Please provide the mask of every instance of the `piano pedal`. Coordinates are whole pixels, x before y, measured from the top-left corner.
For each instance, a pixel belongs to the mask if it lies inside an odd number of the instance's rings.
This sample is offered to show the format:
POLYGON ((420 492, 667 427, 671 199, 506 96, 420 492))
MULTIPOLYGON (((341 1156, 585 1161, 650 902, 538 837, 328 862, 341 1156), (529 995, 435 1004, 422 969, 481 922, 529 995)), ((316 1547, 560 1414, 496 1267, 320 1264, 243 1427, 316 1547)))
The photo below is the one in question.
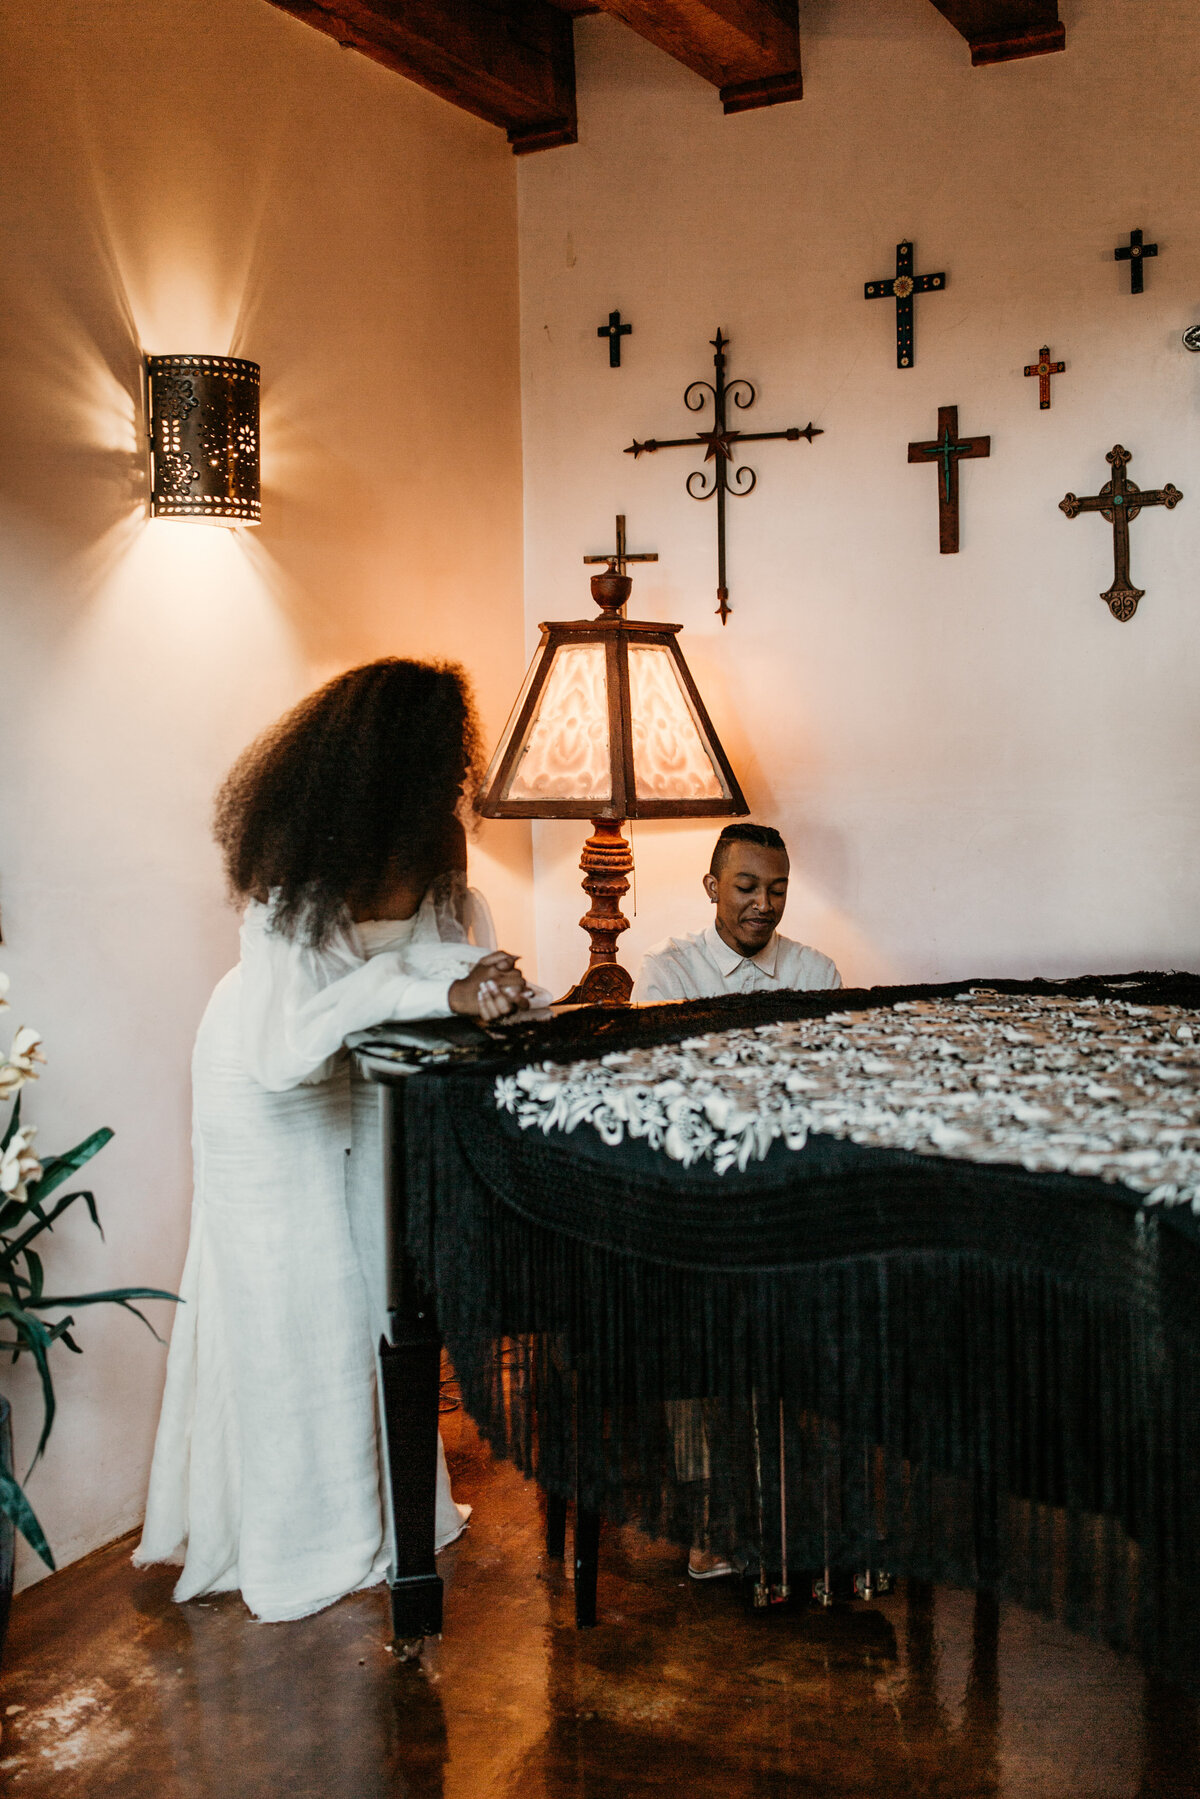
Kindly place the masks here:
POLYGON ((857 1591, 857 1580, 845 1571, 827 1569, 812 1580, 812 1598, 824 1608, 853 1600, 857 1591))
POLYGON ((868 1569, 854 1576, 854 1590, 857 1596, 867 1603, 879 1596, 890 1592, 892 1587, 892 1577, 886 1570, 868 1569))
POLYGON ((749 1606, 754 1612, 762 1614, 772 1610, 792 1606, 806 1590, 803 1584, 798 1590, 790 1581, 769 1578, 765 1571, 760 1571, 757 1579, 753 1579, 748 1575, 743 1576, 743 1587, 749 1606))

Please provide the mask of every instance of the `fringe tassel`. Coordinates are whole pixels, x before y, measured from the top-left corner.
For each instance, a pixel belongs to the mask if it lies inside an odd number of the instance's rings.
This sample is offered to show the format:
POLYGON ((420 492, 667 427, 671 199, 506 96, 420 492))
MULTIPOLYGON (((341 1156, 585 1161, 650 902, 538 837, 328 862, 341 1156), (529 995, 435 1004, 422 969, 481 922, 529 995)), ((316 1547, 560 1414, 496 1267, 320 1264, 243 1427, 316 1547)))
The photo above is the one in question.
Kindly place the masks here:
MULTIPOLYGON (((1066 1182, 1038 1202, 1053 1213, 1057 1192, 1069 1196, 1044 1241, 1029 1240, 1030 1190, 998 1172, 975 1188, 973 1242, 958 1215, 947 1224, 935 1189, 922 1226, 898 1156, 895 1192, 906 1199, 906 1240, 867 1254, 878 1203, 846 1210, 844 1253, 803 1260, 804 1243, 784 1243, 775 1200, 759 1215, 749 1185, 724 1189, 741 1264, 724 1273, 630 1252, 622 1241, 588 1241, 613 1169, 527 1140, 514 1148, 490 1107, 487 1078, 461 1074, 405 1083, 409 1247, 432 1287, 467 1409, 491 1446, 550 1491, 582 1502, 686 1546, 702 1525, 718 1548, 779 1566, 780 1403, 787 1493, 787 1558, 792 1570, 866 1567, 993 1591, 1139 1654, 1171 1678, 1200 1689, 1200 1245, 1161 1215, 1146 1214, 1097 1183, 1066 1182), (746 1266, 760 1222, 784 1266, 746 1266)), ((679 1185, 678 1204, 708 1208, 696 1228, 711 1230, 712 1195, 679 1185)), ((612 1214, 639 1203, 636 1171, 612 1214)))

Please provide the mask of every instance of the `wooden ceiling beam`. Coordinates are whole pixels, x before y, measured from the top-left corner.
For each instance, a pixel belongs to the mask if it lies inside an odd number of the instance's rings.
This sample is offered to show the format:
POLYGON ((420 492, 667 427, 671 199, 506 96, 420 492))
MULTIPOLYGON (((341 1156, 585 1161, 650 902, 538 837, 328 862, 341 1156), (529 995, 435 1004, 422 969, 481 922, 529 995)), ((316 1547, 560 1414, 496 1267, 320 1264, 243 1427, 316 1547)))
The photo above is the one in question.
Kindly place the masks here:
POLYGON ((717 87, 726 113, 736 113, 802 97, 797 0, 601 0, 601 9, 624 21, 630 28, 717 87))
POLYGON ((572 19, 545 0, 270 0, 277 7, 488 122, 504 128, 516 153, 576 142, 577 132, 572 19))
POLYGON ((970 48, 972 65, 981 66, 1064 50, 1066 46, 1065 27, 1058 17, 1058 0, 931 0, 936 8, 966 40, 970 48))

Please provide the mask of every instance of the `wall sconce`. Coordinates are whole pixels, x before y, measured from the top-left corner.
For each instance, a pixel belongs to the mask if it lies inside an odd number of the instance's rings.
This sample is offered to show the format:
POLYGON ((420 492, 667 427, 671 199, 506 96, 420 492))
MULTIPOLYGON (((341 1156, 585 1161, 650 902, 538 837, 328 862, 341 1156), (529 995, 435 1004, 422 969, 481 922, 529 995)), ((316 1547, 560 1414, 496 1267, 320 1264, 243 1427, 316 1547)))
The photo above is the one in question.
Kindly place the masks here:
POLYGON ((226 357, 167 355, 146 357, 151 456, 150 516, 227 524, 257 524, 260 520, 259 421, 260 367, 252 361, 226 357))
POLYGON ((540 643, 475 805, 483 817, 589 818, 594 829, 579 862, 591 908, 580 922, 592 943, 588 970, 563 998, 567 1002, 627 1005, 633 978, 616 960, 616 939, 630 924, 619 908, 634 861, 621 827, 625 819, 745 815, 749 810, 677 643, 681 625, 626 620, 622 611, 633 585, 628 575, 615 572, 619 554, 591 582, 592 596, 601 610, 599 618, 544 624, 540 643))

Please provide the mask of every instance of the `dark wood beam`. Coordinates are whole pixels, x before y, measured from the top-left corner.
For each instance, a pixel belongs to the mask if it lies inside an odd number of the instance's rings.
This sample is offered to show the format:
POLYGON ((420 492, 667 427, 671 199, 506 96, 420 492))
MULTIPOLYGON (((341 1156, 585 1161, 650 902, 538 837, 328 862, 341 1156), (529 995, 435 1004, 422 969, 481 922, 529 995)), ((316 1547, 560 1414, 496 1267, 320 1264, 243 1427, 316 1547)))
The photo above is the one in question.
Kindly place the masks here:
POLYGON ((802 97, 797 0, 601 0, 602 10, 616 16, 643 37, 719 88, 725 113, 740 112, 802 97))
POLYGON ((572 19, 545 0, 271 0, 272 4, 488 122, 504 127, 516 153, 576 142, 577 134, 572 19))
POLYGON ((966 40, 970 47, 972 64, 978 66, 1013 60, 1062 50, 1066 48, 1065 27, 1058 17, 1058 0, 932 0, 937 9, 966 40))

